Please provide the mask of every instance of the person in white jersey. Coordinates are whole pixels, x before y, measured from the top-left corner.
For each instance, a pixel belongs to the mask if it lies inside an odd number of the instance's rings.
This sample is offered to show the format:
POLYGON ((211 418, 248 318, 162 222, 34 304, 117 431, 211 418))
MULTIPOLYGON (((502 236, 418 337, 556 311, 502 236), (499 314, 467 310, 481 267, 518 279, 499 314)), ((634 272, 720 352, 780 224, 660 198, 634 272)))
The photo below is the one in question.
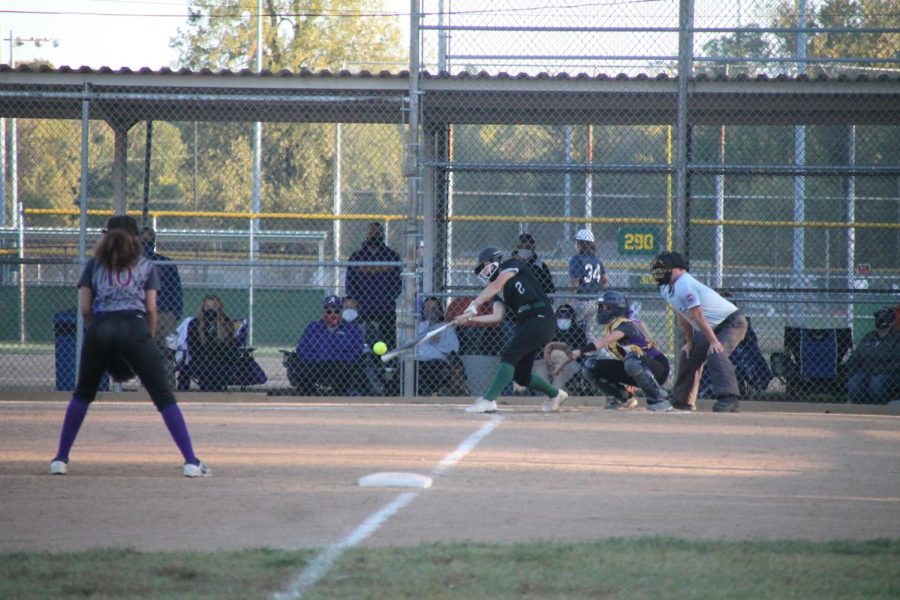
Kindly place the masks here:
POLYGON ((733 364, 729 359, 731 352, 745 337, 748 326, 747 320, 735 305, 725 299, 712 289, 696 280, 688 271, 688 263, 682 255, 676 252, 661 252, 652 263, 652 272, 663 298, 673 309, 686 340, 676 371, 676 377, 671 400, 673 408, 683 410, 696 410, 696 400, 701 376, 704 368, 708 369, 715 401, 712 412, 739 412, 739 390, 733 364))

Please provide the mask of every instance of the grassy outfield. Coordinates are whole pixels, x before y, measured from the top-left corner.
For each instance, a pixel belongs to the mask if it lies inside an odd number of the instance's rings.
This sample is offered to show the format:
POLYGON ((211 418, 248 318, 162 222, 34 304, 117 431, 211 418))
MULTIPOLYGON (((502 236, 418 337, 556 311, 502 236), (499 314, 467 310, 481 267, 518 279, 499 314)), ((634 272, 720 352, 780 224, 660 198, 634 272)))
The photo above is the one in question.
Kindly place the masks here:
MULTIPOLYGON (((620 539, 584 544, 436 545, 409 548, 349 550, 320 582, 304 597, 311 599, 350 599, 597 598, 813 598, 900 598, 900 539, 859 542, 696 542, 665 538, 645 538, 633 540, 620 539)), ((153 553, 111 549, 77 553, 0 553, 0 598, 264 598, 281 589, 316 555, 311 551, 252 550, 216 553, 153 553)))

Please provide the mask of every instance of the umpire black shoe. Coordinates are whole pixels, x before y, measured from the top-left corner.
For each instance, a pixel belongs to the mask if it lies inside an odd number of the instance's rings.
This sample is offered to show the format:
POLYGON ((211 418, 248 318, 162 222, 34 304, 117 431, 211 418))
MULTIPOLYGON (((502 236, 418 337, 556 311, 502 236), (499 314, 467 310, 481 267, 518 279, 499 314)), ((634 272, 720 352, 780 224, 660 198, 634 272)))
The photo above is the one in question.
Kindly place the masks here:
POLYGON ((728 412, 735 413, 739 412, 739 402, 736 400, 725 401, 723 400, 719 400, 713 405, 712 410, 714 412, 728 412))

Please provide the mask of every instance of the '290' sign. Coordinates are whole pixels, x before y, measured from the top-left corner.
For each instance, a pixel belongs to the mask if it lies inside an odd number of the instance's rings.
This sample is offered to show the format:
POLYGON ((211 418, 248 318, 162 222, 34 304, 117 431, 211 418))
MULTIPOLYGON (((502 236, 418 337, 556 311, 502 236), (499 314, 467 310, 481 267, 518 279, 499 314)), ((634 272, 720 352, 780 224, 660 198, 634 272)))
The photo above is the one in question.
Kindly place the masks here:
POLYGON ((645 254, 657 254, 659 250, 659 232, 657 228, 653 227, 624 227, 618 229, 618 251, 620 255, 645 254))

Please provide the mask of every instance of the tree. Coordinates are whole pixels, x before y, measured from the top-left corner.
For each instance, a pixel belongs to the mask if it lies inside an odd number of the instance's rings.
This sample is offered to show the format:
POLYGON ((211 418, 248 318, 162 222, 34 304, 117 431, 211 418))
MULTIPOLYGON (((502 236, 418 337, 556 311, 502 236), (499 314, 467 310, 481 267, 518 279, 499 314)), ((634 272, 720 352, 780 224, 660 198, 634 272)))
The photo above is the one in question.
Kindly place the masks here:
MULTIPOLYGON (((817 28, 900 28, 900 7, 897 0, 825 0, 820 3, 811 3, 807 5, 806 27, 817 28)), ((828 32, 819 34, 807 34, 807 53, 809 57, 848 58, 893 58, 900 45, 900 33, 890 33, 828 32)), ((791 0, 783 0, 776 8, 773 27, 796 27, 799 19, 795 2, 791 0)), ((789 55, 795 54, 798 34, 786 33, 777 36, 782 51, 789 55)), ((824 67, 830 69, 847 69, 845 65, 824 67)), ((889 68, 889 63, 875 66, 889 68)), ((866 65, 867 70, 874 65, 866 65)))
MULTIPOLYGON (((376 14, 383 9, 381 0, 265 0, 263 4, 263 70, 331 69, 377 70, 401 63, 403 52, 399 28, 391 17, 376 14)), ((332 180, 335 157, 333 127, 331 123, 264 124, 261 202, 264 212, 318 212, 330 210, 332 180)), ((255 67, 257 21, 255 0, 193 0, 189 9, 191 16, 186 29, 181 29, 171 45, 179 51, 182 65, 192 69, 239 69, 255 67)), ((214 210, 249 210, 252 188, 251 165, 252 126, 247 122, 205 125, 197 150, 201 173, 199 208, 214 210)), ((344 180, 344 190, 370 187, 372 179, 403 187, 399 161, 375 161, 368 164, 362 181, 344 180)), ((393 127, 368 126, 362 134, 370 148, 384 148, 382 156, 392 156, 401 151, 403 136, 393 127)), ((185 140, 193 137, 193 125, 182 123, 185 140)), ((235 115, 235 121, 242 121, 241 115, 235 115)))
POLYGON ((744 61, 713 63, 707 68, 715 74, 722 73, 732 75, 739 73, 745 73, 749 74, 759 71, 768 70, 771 66, 765 60, 773 56, 773 47, 763 32, 758 30, 758 25, 754 23, 749 25, 747 30, 740 31, 713 39, 702 46, 706 56, 726 59, 741 58, 748 58, 759 59, 750 62, 744 61))

